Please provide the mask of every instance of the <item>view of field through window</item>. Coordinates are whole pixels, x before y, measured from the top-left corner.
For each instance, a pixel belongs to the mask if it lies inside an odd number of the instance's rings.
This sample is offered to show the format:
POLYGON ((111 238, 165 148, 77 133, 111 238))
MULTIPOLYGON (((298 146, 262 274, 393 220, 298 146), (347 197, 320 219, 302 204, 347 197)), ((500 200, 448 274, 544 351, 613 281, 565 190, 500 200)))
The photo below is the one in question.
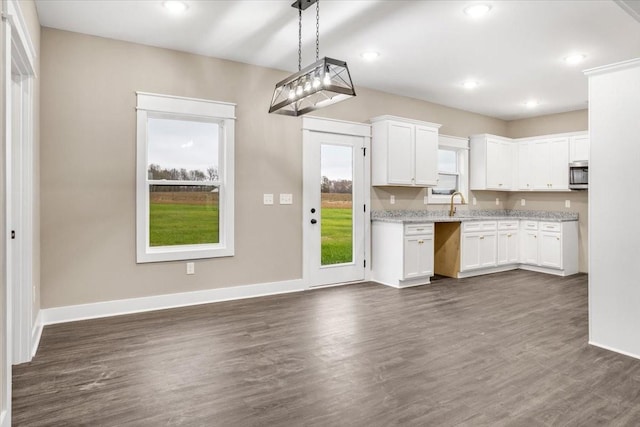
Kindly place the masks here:
POLYGON ((218 151, 219 127, 218 123, 168 118, 149 118, 148 123, 148 180, 155 182, 149 184, 149 247, 204 244, 215 244, 220 242, 219 229, 220 220, 219 203, 220 185, 213 184, 219 181, 218 151))
POLYGON ((352 147, 344 146, 323 144, 321 150, 321 266, 353 262, 353 205, 352 200, 353 164, 352 147))

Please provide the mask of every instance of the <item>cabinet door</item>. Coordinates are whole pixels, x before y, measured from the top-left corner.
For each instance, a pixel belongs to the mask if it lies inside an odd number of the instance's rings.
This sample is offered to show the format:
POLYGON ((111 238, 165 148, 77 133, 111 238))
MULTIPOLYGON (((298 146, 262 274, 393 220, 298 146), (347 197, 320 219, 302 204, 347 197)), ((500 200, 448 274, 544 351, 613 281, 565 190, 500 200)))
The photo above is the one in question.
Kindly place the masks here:
POLYGON ((427 236, 413 236, 405 238, 404 249, 404 278, 407 279, 424 276, 432 276, 434 263, 433 259, 434 253, 434 243, 432 234, 427 236))
POLYGON ((501 189, 504 185, 504 167, 503 160, 504 158, 502 141, 488 139, 486 145, 486 171, 487 177, 486 182, 487 188, 494 189, 501 189))
POLYGON ((529 149, 530 143, 526 142, 519 142, 518 145, 518 188, 521 190, 531 190, 532 188, 531 166, 532 160, 530 156, 530 151, 529 149))
POLYGON ((410 185, 414 183, 414 170, 415 166, 414 155, 414 125, 390 121, 388 124, 388 150, 387 154, 388 168, 388 184, 410 185))
POLYGON ((480 267, 493 267, 497 265, 497 236, 496 232, 493 232, 489 234, 481 234, 479 240, 479 249, 480 267))
POLYGON ((463 271, 480 268, 480 233, 462 233, 461 252, 461 271, 463 271))
POLYGON ((589 161, 589 138, 588 134, 583 136, 575 136, 571 138, 570 143, 570 162, 579 161, 589 161))
POLYGON ((532 180, 533 189, 538 190, 549 190, 551 182, 550 150, 550 141, 546 140, 542 140, 538 141, 534 141, 530 146, 530 149, 532 180))
POLYGON ((417 125, 415 128, 415 184, 433 186, 437 185, 438 171, 437 159, 438 153, 438 133, 437 129, 417 125))
POLYGON ((538 265, 538 231, 524 230, 522 236, 521 255, 521 262, 524 264, 534 265, 538 265))
POLYGON ((510 231, 507 236, 507 264, 515 264, 519 262, 519 246, 520 248, 519 239, 519 232, 510 231))
POLYGON ((562 242, 561 233, 555 232, 548 232, 540 231, 540 266, 562 269, 562 242))
POLYGON ((549 163, 551 167, 550 180, 550 189, 555 190, 568 190, 568 181, 569 169, 568 165, 569 161, 569 138, 559 138, 551 141, 550 144, 550 154, 549 163))

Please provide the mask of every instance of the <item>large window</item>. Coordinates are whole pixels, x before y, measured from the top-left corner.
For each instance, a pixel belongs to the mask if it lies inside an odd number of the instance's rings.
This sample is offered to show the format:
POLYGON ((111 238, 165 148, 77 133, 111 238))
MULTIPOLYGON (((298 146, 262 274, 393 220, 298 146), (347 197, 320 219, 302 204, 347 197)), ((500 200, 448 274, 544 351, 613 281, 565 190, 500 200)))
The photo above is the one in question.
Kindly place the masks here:
POLYGON ((203 100, 142 93, 137 93, 137 262, 165 261, 230 256, 234 253, 233 189, 234 119, 235 107, 231 104, 203 100))
MULTIPOLYGON (((428 189, 428 202, 434 204, 450 203, 451 195, 455 192, 461 192, 466 199, 468 199, 468 148, 469 144, 467 138, 462 138, 440 135, 439 137, 438 160, 438 186, 428 189)), ((460 198, 456 197, 455 201, 456 205, 460 203, 460 198)))

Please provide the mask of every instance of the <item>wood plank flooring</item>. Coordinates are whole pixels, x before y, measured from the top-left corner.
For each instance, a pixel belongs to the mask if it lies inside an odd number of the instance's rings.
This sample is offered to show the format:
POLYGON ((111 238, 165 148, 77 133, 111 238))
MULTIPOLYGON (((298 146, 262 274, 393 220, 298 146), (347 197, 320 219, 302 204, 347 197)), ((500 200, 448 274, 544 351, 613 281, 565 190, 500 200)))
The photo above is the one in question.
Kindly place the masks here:
POLYGON ((228 302, 50 326, 45 328, 39 352, 32 362, 14 368, 13 411, 15 426, 177 426, 546 426, 640 426, 640 361, 587 345, 587 275, 563 278, 519 270, 459 280, 443 278, 430 285, 400 290, 368 283, 277 296, 228 302))

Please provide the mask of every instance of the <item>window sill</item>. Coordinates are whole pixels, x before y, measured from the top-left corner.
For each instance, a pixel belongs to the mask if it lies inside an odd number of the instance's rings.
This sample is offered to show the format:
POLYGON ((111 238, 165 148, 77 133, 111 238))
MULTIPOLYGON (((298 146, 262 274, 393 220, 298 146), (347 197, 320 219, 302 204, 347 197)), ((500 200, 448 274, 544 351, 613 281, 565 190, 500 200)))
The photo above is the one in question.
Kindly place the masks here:
POLYGON ((148 248, 145 252, 137 253, 137 263, 166 262, 213 258, 234 256, 234 252, 233 248, 221 247, 215 247, 201 248, 186 245, 182 247, 170 248, 166 247, 158 248, 148 248))

